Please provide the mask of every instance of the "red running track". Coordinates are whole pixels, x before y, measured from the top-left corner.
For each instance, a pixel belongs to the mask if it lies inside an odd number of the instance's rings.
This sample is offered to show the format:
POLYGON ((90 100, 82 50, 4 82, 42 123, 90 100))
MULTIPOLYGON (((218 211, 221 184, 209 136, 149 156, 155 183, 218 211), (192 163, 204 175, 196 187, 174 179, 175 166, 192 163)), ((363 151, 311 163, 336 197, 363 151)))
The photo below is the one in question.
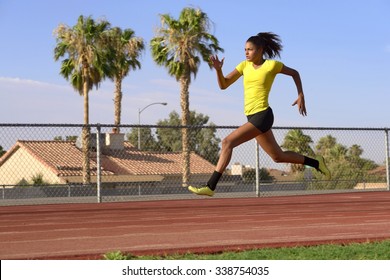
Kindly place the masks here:
POLYGON ((199 253, 209 253, 227 250, 240 250, 256 248, 374 241, 390 238, 390 192, 363 192, 336 194, 257 198, 239 198, 219 199, 211 198, 188 200, 154 201, 89 204, 72 204, 28 206, 0 206, 0 259, 102 259, 102 254, 118 250, 136 255, 194 252, 199 253))

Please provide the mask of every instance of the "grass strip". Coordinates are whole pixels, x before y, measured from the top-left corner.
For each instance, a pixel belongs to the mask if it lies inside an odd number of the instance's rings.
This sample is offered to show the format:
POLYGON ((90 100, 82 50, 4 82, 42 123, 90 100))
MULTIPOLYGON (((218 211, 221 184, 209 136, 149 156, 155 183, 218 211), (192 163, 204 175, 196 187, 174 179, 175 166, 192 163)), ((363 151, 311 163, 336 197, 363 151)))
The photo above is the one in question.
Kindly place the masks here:
POLYGON ((390 239, 378 242, 356 243, 341 245, 329 245, 305 246, 278 248, 268 248, 244 251, 240 252, 226 252, 215 254, 178 254, 159 256, 137 256, 120 252, 121 251, 107 253, 102 257, 106 260, 390 260, 390 239))

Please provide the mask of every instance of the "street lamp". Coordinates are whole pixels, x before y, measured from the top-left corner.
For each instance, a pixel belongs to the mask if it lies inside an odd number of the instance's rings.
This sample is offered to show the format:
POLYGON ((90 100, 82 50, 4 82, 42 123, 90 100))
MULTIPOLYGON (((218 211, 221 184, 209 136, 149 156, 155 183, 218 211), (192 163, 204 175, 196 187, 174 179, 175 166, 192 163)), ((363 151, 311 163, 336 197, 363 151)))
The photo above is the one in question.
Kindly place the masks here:
MULTIPOLYGON (((152 103, 148 105, 142 109, 138 109, 138 125, 142 124, 141 123, 140 118, 141 113, 147 108, 153 105, 162 105, 166 106, 167 104, 166 102, 160 103, 162 102, 154 102, 156 103, 152 103)), ((138 128, 138 150, 141 150, 141 140, 140 125, 138 128)))

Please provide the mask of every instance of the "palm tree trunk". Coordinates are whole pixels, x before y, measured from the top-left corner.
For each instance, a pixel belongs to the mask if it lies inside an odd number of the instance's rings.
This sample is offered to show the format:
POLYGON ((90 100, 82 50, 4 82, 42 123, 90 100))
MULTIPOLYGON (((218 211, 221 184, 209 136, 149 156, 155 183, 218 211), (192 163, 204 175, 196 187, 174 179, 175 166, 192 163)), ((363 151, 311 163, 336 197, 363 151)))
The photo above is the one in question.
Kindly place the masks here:
MULTIPOLYGON (((182 130, 182 152, 183 162, 182 185, 183 187, 187 187, 189 183, 190 179, 190 160, 189 137, 189 133, 188 128, 184 127, 182 130)), ((182 115, 182 126, 187 126, 189 123, 189 114, 190 116, 189 107, 189 93, 188 91, 190 82, 190 78, 184 75, 180 78, 181 90, 181 102, 180 100, 182 115)))
POLYGON ((90 184, 91 180, 90 171, 90 163, 89 161, 90 157, 89 153, 90 141, 90 128, 88 127, 89 123, 89 100, 88 83, 85 78, 84 81, 83 89, 84 105, 84 125, 82 132, 82 143, 83 163, 82 161, 83 169, 83 184, 90 184))
POLYGON ((122 82, 121 79, 120 79, 116 77, 115 80, 115 88, 114 107, 114 122, 117 134, 118 133, 120 132, 119 126, 121 123, 121 109, 122 95, 121 86, 122 82))

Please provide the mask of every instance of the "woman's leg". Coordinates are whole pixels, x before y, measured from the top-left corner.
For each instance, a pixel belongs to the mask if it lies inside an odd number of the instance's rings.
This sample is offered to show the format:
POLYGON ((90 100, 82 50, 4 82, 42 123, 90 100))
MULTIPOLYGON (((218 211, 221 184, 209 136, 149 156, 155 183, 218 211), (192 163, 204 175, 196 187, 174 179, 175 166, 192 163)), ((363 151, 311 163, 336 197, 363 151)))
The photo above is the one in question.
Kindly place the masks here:
POLYGON ((302 155, 291 151, 283 151, 277 143, 272 132, 272 130, 268 130, 268 131, 264 133, 257 136, 256 139, 258 143, 262 148, 275 162, 280 163, 280 162, 287 163, 302 164, 310 166, 316 169, 325 175, 328 180, 332 179, 331 178, 331 174, 325 163, 323 156, 318 156, 314 159, 302 155))
POLYGON ((213 196, 216 186, 224 171, 228 165, 231 159, 232 155, 233 149, 241 144, 250 140, 261 134, 261 132, 254 126, 248 122, 237 129, 223 139, 222 143, 222 147, 219 159, 216 168, 206 185, 199 187, 195 187, 189 186, 189 190, 194 193, 200 195, 204 195, 213 196))
POLYGON ((250 123, 248 122, 237 129, 230 134, 225 138, 223 139, 222 143, 222 147, 219 159, 215 170, 220 173, 223 173, 228 165, 231 159, 232 153, 234 148, 258 136, 262 133, 250 123))
POLYGON ((271 129, 264 133, 260 132, 254 125, 248 122, 233 132, 223 139, 221 153, 215 170, 207 184, 199 188, 189 186, 189 190, 195 194, 202 195, 213 196, 216 185, 230 161, 232 156, 233 149, 239 145, 252 139, 255 138, 258 143, 262 148, 274 161, 279 163, 282 162, 288 163, 303 164, 311 166, 317 169, 327 176, 330 180, 330 173, 326 166, 323 157, 318 157, 315 159, 309 158, 297 153, 289 151, 283 151, 277 143, 271 129))
POLYGON ((283 151, 280 147, 276 141, 274 136, 272 130, 268 130, 268 131, 256 137, 256 140, 261 147, 275 162, 280 163, 282 162, 287 163, 304 164, 305 158, 303 155, 294 152, 288 151, 283 151))

